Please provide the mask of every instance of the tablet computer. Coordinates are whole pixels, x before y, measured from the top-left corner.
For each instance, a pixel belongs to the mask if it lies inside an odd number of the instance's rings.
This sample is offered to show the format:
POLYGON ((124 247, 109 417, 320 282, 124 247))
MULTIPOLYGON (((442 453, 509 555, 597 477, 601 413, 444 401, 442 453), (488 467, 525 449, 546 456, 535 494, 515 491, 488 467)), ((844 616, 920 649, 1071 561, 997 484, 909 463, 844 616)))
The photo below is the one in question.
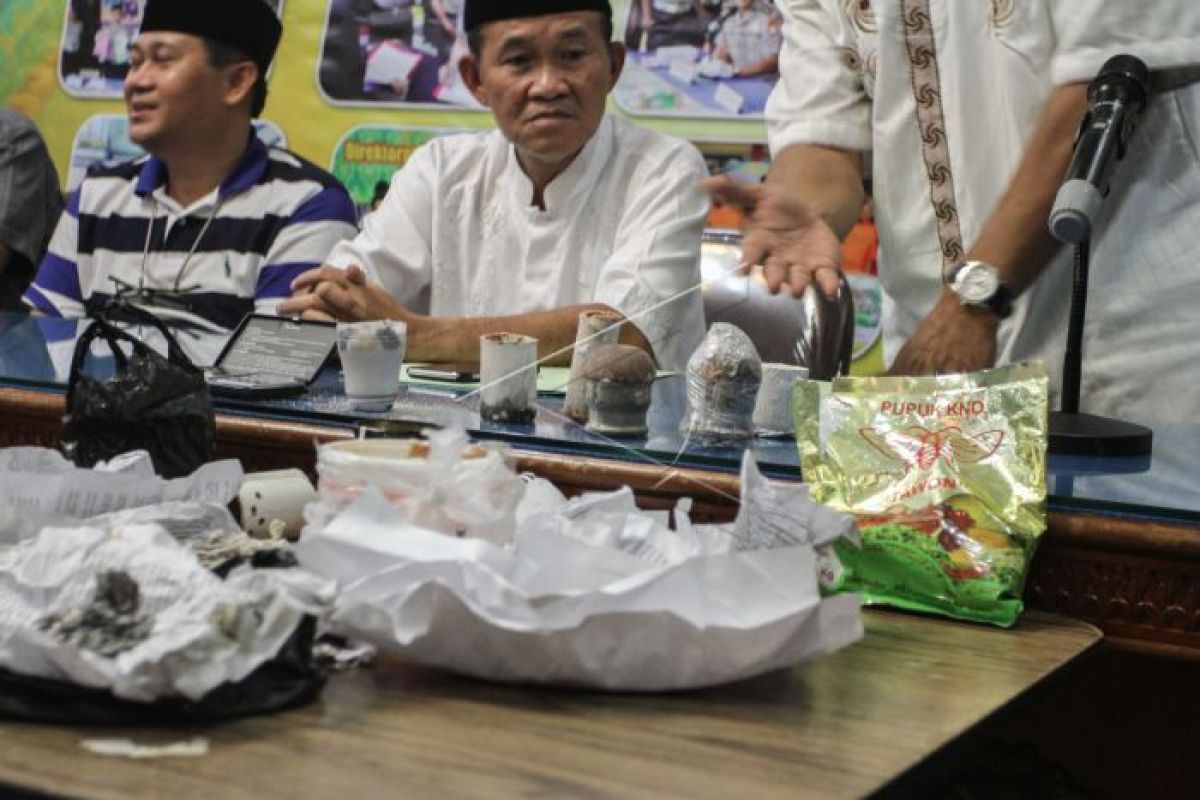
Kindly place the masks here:
POLYGON ((301 394, 316 378, 336 348, 336 325, 330 323, 256 314, 250 314, 245 317, 231 336, 206 377, 213 395, 249 399, 263 399, 301 394))

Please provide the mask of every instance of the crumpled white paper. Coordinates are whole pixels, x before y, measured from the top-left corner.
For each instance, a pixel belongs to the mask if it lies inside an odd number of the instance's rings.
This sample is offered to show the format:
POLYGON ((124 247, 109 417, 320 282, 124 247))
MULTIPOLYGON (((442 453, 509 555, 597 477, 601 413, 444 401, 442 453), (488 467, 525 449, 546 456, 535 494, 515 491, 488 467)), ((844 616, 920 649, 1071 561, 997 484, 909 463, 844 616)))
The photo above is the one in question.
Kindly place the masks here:
POLYGON ((629 489, 567 501, 549 482, 532 479, 517 510, 516 537, 509 549, 478 539, 451 537, 413 525, 373 489, 322 527, 310 529, 295 550, 303 567, 341 583, 331 623, 334 629, 427 664, 486 679, 650 691, 702 687, 746 678, 834 651, 861 638, 860 600, 855 594, 821 598, 818 588, 819 554, 839 537, 852 535, 852 520, 810 501, 805 487, 768 484, 748 456, 743 464, 743 508, 736 522, 724 526, 692 525, 686 518, 686 500, 676 510, 677 531, 669 530, 665 514, 640 512, 629 489))
POLYGON ((232 517, 221 507, 183 505, 130 510, 65 527, 47 527, 34 537, 0 551, 0 665, 19 673, 67 681, 85 686, 109 689, 116 697, 147 702, 170 695, 198 699, 225 682, 240 680, 276 654, 307 613, 322 614, 331 607, 334 585, 298 570, 255 570, 239 566, 224 580, 202 567, 185 543, 172 537, 169 528, 184 536, 215 521, 236 531, 232 517), (38 623, 49 614, 88 605, 95 593, 97 574, 113 569, 135 579, 141 594, 141 611, 154 618, 150 637, 112 659, 65 642, 40 629, 38 623))
POLYGON ((12 543, 31 537, 46 525, 67 523, 115 511, 166 502, 190 501, 228 505, 244 480, 240 462, 229 460, 205 464, 189 477, 170 480, 157 477, 148 453, 135 450, 90 469, 79 468, 56 451, 44 448, 16 447, 0 450, 0 543, 12 543))

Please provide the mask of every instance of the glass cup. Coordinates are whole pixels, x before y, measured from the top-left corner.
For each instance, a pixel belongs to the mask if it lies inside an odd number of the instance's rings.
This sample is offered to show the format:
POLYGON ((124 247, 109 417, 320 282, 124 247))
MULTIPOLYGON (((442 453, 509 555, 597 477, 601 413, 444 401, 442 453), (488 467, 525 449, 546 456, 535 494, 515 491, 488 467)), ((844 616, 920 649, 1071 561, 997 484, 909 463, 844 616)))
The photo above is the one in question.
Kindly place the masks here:
POLYGON ((404 322, 392 320, 337 324, 337 343, 343 371, 345 394, 357 409, 381 411, 389 409, 399 393, 401 372, 406 349, 407 328, 404 322))

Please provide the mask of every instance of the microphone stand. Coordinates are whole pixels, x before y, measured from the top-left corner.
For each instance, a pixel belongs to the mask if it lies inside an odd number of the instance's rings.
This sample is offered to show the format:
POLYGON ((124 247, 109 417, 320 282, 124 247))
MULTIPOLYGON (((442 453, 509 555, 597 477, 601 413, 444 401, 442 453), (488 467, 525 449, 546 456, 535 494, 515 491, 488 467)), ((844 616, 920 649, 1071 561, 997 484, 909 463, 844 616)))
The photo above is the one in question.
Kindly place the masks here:
POLYGON ((1076 246, 1068 332, 1064 360, 1061 401, 1061 410, 1051 412, 1049 422, 1049 451, 1056 454, 1095 456, 1147 456, 1152 452, 1153 431, 1142 425, 1080 412, 1080 403, 1083 343, 1090 264, 1090 237, 1085 237, 1076 246))
POLYGON ((1048 223, 1052 234, 1061 241, 1076 244, 1068 333, 1064 357, 1061 410, 1049 415, 1049 448, 1052 453, 1094 456, 1149 456, 1153 446, 1153 432, 1145 426, 1080 412, 1082 358, 1090 264, 1090 243, 1102 198, 1107 194, 1106 169, 1123 158, 1139 111, 1146 105, 1150 74, 1144 62, 1130 54, 1110 57, 1088 89, 1089 109, 1082 122, 1066 181, 1061 187, 1048 223))

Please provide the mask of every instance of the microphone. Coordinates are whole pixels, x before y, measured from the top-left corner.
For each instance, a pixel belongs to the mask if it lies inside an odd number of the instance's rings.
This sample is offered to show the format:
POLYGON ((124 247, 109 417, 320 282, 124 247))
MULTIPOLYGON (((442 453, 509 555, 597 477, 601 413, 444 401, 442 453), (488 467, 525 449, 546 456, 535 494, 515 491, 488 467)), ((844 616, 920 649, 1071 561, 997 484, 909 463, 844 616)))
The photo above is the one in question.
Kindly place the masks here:
POLYGON ((1139 115, 1145 106, 1148 96, 1149 70, 1144 62, 1132 55, 1117 55, 1107 61, 1088 88, 1088 106, 1075 145, 1074 154, 1064 182, 1058 193, 1049 220, 1049 228, 1054 238, 1066 243, 1079 244, 1090 239, 1102 199, 1108 192, 1108 182, 1114 162, 1122 159, 1139 115))

